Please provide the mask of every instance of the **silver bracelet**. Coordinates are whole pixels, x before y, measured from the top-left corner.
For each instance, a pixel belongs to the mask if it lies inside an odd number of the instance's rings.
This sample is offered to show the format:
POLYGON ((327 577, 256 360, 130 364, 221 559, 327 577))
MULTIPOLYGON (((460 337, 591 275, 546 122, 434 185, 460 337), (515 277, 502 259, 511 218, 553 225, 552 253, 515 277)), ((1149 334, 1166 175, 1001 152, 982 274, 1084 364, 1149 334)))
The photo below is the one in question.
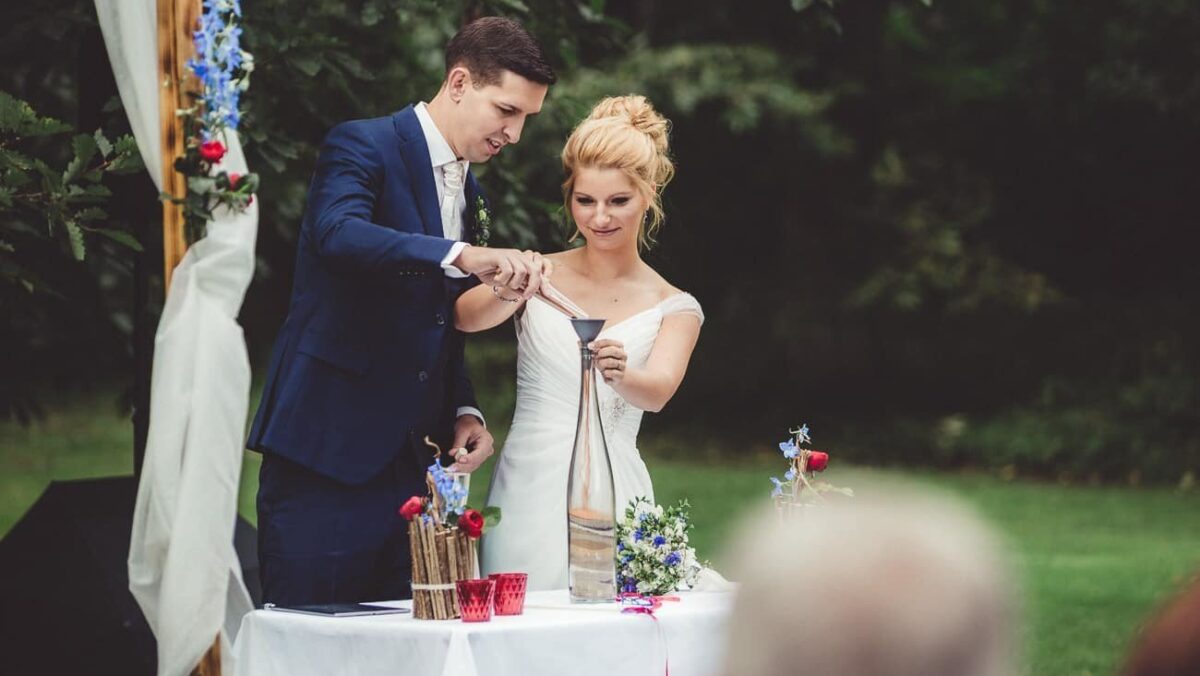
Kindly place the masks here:
POLYGON ((499 289, 498 285, 492 285, 492 291, 495 297, 504 302, 513 303, 520 302, 520 298, 509 299, 501 295, 499 289))

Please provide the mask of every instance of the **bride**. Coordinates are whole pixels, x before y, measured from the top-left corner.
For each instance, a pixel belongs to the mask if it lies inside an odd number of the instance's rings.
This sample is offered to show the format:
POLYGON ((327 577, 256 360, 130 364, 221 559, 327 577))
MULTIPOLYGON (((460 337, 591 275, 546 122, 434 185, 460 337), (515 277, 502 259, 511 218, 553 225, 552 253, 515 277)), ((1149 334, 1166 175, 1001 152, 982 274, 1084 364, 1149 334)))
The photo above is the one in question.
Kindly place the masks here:
MULTIPOLYGON (((565 207, 585 245, 545 257, 553 274, 553 286, 545 291, 579 315, 607 319, 593 347, 603 383, 598 383, 598 396, 613 470, 618 518, 632 499, 642 495, 654 501, 650 477, 635 445, 643 411, 660 411, 680 386, 704 318, 697 299, 675 288, 641 259, 639 250, 648 247, 663 218, 660 193, 675 171, 668 154, 668 123, 642 95, 603 99, 571 134, 563 150, 565 207)), ((500 287, 481 285, 461 295, 454 310, 457 328, 471 333, 491 328, 516 315, 518 349, 516 410, 493 476, 487 504, 502 508, 503 520, 482 541, 483 572, 527 571, 529 589, 567 588, 566 497, 579 394, 578 340, 567 317, 540 297, 513 298, 500 287)))

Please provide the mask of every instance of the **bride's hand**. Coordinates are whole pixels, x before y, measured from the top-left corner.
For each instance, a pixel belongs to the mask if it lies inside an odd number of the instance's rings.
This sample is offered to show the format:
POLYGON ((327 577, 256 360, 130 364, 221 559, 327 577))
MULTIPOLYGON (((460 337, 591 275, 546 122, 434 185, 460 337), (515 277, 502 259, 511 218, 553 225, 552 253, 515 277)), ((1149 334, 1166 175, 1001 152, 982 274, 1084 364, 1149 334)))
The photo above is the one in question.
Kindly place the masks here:
POLYGON ((625 376, 627 363, 627 356, 622 342, 610 339, 600 339, 589 344, 596 354, 593 362, 606 383, 613 386, 621 382, 625 376))

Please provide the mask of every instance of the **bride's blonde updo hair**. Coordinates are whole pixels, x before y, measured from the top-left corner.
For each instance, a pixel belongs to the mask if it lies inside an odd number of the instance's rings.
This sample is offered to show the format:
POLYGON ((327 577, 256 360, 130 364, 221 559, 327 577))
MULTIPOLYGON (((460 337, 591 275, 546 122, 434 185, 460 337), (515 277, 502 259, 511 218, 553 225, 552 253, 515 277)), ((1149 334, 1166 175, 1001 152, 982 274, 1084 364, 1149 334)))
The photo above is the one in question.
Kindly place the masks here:
POLYGON ((605 98, 594 107, 589 116, 573 130, 563 149, 562 162, 566 178, 562 186, 566 213, 570 217, 575 178, 578 171, 585 168, 618 169, 625 173, 648 205, 649 217, 639 231, 639 243, 644 249, 654 242, 653 236, 661 225, 664 217, 660 195, 666 184, 672 179, 675 169, 669 154, 668 139, 670 122, 658 113, 643 95, 627 95, 605 98))

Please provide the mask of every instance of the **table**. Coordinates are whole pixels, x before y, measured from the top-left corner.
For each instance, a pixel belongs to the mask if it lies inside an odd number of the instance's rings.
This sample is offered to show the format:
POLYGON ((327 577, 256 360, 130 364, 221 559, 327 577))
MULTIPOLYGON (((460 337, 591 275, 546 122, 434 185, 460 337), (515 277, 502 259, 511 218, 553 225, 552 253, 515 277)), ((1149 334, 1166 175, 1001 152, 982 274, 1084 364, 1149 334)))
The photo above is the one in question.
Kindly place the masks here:
MULTIPOLYGON (((653 615, 622 614, 617 604, 570 605, 566 590, 529 592, 523 616, 496 617, 486 623, 414 620, 410 614, 333 618, 263 610, 249 612, 243 619, 234 649, 238 676, 360 675, 419 676, 613 676, 663 676, 668 658, 671 676, 717 676, 723 661, 727 623, 734 595, 727 592, 679 592, 679 602, 666 601, 653 615)), ((409 600, 384 604, 410 608, 409 600)))

